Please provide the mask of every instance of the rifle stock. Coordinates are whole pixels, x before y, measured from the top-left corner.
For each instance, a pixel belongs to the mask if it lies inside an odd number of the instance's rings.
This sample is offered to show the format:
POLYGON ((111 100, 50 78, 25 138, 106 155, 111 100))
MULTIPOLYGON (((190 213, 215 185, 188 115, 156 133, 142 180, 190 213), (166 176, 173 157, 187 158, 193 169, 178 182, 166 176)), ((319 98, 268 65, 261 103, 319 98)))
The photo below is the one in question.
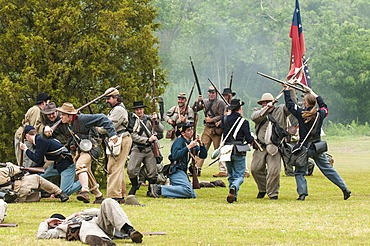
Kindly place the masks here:
POLYGON ((200 185, 199 180, 197 174, 197 168, 195 164, 196 164, 195 160, 193 159, 191 166, 192 164, 192 188, 195 189, 200 189, 200 185))
MULTIPOLYGON (((44 168, 42 167, 26 167, 20 166, 20 170, 32 172, 37 173, 44 173, 44 168)), ((8 165, 5 163, 0 163, 1 168, 2 167, 6 167, 8 165)))

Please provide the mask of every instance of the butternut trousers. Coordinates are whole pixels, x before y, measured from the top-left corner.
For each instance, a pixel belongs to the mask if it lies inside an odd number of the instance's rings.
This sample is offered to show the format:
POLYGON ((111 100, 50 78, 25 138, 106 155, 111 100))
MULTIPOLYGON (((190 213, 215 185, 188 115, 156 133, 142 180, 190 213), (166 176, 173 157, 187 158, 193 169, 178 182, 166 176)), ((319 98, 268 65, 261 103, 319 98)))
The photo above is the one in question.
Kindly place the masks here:
POLYGON ((131 134, 127 136, 122 138, 121 149, 121 153, 116 157, 117 161, 115 161, 113 157, 108 153, 108 161, 107 168, 108 172, 107 183, 107 198, 122 198, 122 190, 126 189, 125 175, 124 168, 127 158, 131 148, 132 142, 131 134))

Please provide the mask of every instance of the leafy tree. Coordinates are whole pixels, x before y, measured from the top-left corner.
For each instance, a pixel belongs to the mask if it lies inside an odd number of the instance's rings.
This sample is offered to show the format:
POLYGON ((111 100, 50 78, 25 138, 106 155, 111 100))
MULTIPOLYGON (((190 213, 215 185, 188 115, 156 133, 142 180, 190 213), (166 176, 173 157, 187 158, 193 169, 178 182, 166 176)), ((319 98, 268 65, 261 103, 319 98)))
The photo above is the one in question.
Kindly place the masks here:
POLYGON ((161 62, 158 56, 158 40, 153 34, 160 25, 154 22, 158 12, 150 0, 109 0, 87 0, 83 1, 69 0, 64 1, 54 0, 46 0, 10 1, 0 0, 0 12, 2 20, 0 24, 0 102, 1 108, 0 135, 3 140, 0 144, 0 154, 3 159, 14 160, 13 153, 13 134, 20 124, 26 110, 33 105, 37 94, 41 92, 47 92, 58 105, 68 101, 79 107, 85 103, 84 94, 91 100, 104 92, 107 88, 119 85, 124 96, 126 105, 136 100, 143 99, 146 93, 151 91, 153 69, 156 69, 157 92, 162 93, 166 84, 164 70, 160 68, 161 62))

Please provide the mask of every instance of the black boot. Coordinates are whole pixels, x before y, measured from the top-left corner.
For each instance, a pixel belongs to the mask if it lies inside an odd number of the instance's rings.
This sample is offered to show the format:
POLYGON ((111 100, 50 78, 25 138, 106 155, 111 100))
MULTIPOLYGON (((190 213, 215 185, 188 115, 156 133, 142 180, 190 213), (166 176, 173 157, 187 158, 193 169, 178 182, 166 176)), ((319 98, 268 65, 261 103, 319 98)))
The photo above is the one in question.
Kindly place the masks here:
POLYGON ((152 197, 151 189, 151 185, 154 184, 156 184, 157 179, 156 178, 154 179, 148 179, 149 183, 147 194, 147 197, 152 197))
POLYGON ((132 186, 128 194, 131 195, 135 195, 137 190, 141 187, 140 186, 138 182, 138 178, 136 177, 134 178, 130 178, 131 184, 132 186))

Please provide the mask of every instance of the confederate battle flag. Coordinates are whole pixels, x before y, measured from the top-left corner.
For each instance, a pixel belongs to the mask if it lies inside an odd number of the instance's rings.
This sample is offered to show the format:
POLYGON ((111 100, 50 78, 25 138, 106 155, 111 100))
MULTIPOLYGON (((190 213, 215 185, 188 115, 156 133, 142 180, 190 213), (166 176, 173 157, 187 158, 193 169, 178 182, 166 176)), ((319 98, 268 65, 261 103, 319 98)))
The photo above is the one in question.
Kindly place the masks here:
MULTIPOLYGON (((293 18, 289 36, 292 40, 291 55, 291 65, 289 73, 287 77, 288 80, 292 78, 296 71, 301 67, 304 62, 305 47, 304 36, 302 26, 299 3, 298 0, 296 0, 296 4, 295 9, 293 14, 293 18)), ((303 70, 304 72, 296 78, 303 84, 311 87, 310 78, 308 73, 308 69, 307 64, 303 70)))

